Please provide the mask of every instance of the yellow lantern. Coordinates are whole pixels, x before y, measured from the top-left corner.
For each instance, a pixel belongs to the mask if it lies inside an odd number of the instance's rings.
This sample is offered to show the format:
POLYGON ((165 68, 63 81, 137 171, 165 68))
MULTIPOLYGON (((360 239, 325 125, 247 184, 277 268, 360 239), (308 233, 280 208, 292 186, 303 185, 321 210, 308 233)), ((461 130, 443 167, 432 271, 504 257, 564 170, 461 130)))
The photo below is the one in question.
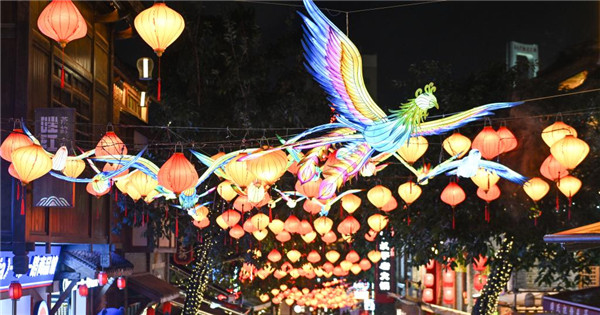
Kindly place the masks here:
POLYGON ((353 264, 350 262, 346 260, 344 260, 340 262, 340 267, 341 267, 343 271, 349 271, 351 268, 353 264))
POLYGON ((479 168, 474 176, 471 177, 471 180, 480 188, 485 191, 487 191, 499 181, 499 177, 495 172, 491 172, 483 168, 479 168))
POLYGON ((265 303, 265 302, 269 301, 270 297, 269 298, 268 294, 261 294, 259 298, 260 298, 261 302, 265 303))
POLYGON ((415 137, 410 137, 408 141, 397 150, 398 154, 407 162, 411 164, 418 160, 426 151, 428 147, 428 141, 422 136, 415 137))
POLYGON ((269 224, 269 217, 266 215, 262 213, 258 213, 252 217, 251 220, 252 224, 259 230, 263 230, 266 229, 269 224))
POLYGON ((376 207, 380 209, 386 205, 388 201, 392 198, 392 194, 390 190, 387 188, 381 185, 377 185, 369 190, 367 194, 368 200, 376 207))
POLYGON ((277 235, 283 231, 284 227, 284 222, 278 219, 275 219, 269 223, 268 226, 271 231, 276 235, 277 235))
POLYGON ((443 141, 442 145, 444 149, 449 155, 454 156, 458 156, 458 158, 462 158, 471 148, 471 142, 469 138, 457 132, 455 132, 450 136, 443 141))
POLYGON ((226 172, 237 185, 241 187, 245 187, 251 183, 255 178, 249 170, 248 166, 246 161, 239 161, 237 160, 244 157, 248 155, 245 153, 241 153, 235 157, 230 160, 225 166, 226 172))
POLYGON ((350 269, 350 270, 353 274, 358 275, 362 270, 361 266, 358 264, 352 264, 351 268, 350 269))
POLYGON ((580 180, 570 175, 569 175, 562 178, 558 181, 557 186, 562 193, 569 198, 570 198, 578 192, 581 187, 582 183, 580 180))
POLYGON ((290 298, 286 298, 285 301, 285 303, 289 306, 291 306, 294 302, 294 300, 290 298))
POLYGON ((271 290, 271 294, 274 296, 278 295, 280 292, 280 290, 276 288, 275 288, 271 290))
MULTIPOLYGON (((281 150, 277 150, 254 159, 250 159, 247 163, 249 171, 253 173, 256 178, 268 185, 274 184, 285 172, 287 168, 288 159, 286 154, 281 150)), ((252 153, 257 153, 269 149, 269 147, 264 147, 259 149, 252 153)))
POLYGON ((229 226, 225 221, 223 217, 223 213, 216 218, 216 222, 223 230, 227 230, 229 227, 229 226))
POLYGON ((238 195, 232 187, 230 182, 226 180, 222 182, 218 185, 217 190, 218 194, 225 200, 229 202, 238 195))
POLYGON ((82 160, 77 159, 69 160, 69 158, 66 162, 64 169, 62 171, 64 175, 69 177, 76 178, 85 170, 85 162, 82 160))
POLYGON ((325 255, 327 260, 331 263, 335 263, 340 257, 340 253, 334 250, 329 250, 325 255))
POLYGON ((286 257, 287 255, 288 259, 293 263, 296 262, 300 259, 301 255, 302 254, 298 251, 294 249, 287 252, 286 257))
POLYGON ((381 257, 381 252, 380 252, 377 250, 371 250, 367 255, 369 259, 371 262, 376 263, 380 261, 381 257))
POLYGON ((148 204, 152 203, 157 195, 159 195, 159 192, 156 190, 152 190, 144 199, 144 201, 148 204))
POLYGON ((333 221, 329 218, 325 216, 322 216, 314 220, 313 224, 315 229, 319 234, 323 236, 324 235, 331 230, 331 229, 333 225, 333 221))
POLYGON ((127 195, 127 187, 129 183, 129 179, 128 177, 124 177, 122 178, 118 178, 115 182, 116 185, 119 190, 122 193, 126 195, 127 195))
POLYGON ((33 145, 24 146, 12 151, 11 155, 12 163, 18 175, 20 180, 23 184, 27 184, 32 181, 48 173, 52 167, 52 161, 46 152, 40 145, 32 144, 33 145))
POLYGON ((361 203, 361 199, 355 195, 353 194, 349 194, 342 197, 341 200, 342 207, 347 213, 351 214, 355 212, 357 210, 361 203))
POLYGON ((268 231, 265 229, 261 230, 257 230, 253 232, 252 233, 255 238, 259 241, 261 241, 268 235, 268 231))
POLYGON ((306 242, 304 243, 310 243, 316 238, 317 234, 316 232, 312 231, 304 235, 301 235, 302 239, 306 242))
POLYGON ((141 171, 138 170, 132 173, 129 177, 129 185, 133 185, 143 198, 146 196, 157 187, 158 181, 149 176, 141 171))
POLYGON ((566 135, 564 138, 556 142, 552 145, 550 150, 555 159, 563 166, 570 170, 573 169, 583 161, 588 154, 590 149, 586 142, 571 135, 566 135))
POLYGON ((136 187, 129 182, 127 184, 127 195, 132 199, 135 201, 138 201, 141 197, 141 196, 140 192, 135 188, 136 187))
POLYGON ((552 147, 554 143, 558 142, 566 136, 570 135, 577 138, 577 133, 575 129, 561 121, 557 121, 551 125, 547 127, 543 130, 541 135, 543 140, 548 146, 548 147, 552 147))
POLYGON ((369 225, 375 232, 379 232, 385 228, 388 222, 388 218, 387 217, 380 214, 374 214, 369 217, 367 221, 369 225))
POLYGON ((542 179, 538 177, 534 177, 527 181, 523 186, 523 188, 526 193, 532 200, 536 202, 543 198, 548 192, 550 187, 549 184, 542 179))
POLYGON ((398 193, 404 202, 408 205, 410 205, 419 198, 422 192, 422 190, 418 185, 411 181, 399 185, 398 189, 398 193))

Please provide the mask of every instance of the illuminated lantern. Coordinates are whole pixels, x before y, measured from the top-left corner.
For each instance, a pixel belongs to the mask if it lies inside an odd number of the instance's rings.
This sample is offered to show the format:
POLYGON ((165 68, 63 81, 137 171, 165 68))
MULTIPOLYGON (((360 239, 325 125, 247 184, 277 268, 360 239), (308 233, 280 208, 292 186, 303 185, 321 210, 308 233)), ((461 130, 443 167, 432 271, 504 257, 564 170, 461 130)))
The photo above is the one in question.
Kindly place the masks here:
POLYGON ((8 289, 9 297, 12 300, 19 300, 22 296, 22 285, 17 281, 12 281, 10 284, 8 289))
MULTIPOLYGON (((135 201, 138 201, 141 197, 141 195, 134 186, 129 184, 129 181, 127 181, 127 185, 126 187, 128 196, 135 201)), ((89 189, 88 191, 89 193, 98 197, 106 193, 108 193, 109 189, 107 187, 106 191, 98 193, 96 188, 93 187, 93 183, 90 183, 93 190, 97 192, 96 194, 92 193, 89 189)))
POLYGON ((569 173, 566 167, 556 160, 552 154, 545 159, 540 168, 540 173, 545 177, 552 181, 556 181, 561 178, 568 175, 569 173))
POLYGON ((95 151, 95 156, 112 156, 127 155, 127 148, 121 139, 112 131, 107 131, 106 133, 100 140, 96 146, 95 151))
POLYGON ((443 280, 444 286, 452 286, 454 285, 455 277, 455 273, 453 270, 449 269, 444 271, 442 276, 443 280))
POLYGON ((166 315, 170 315, 172 312, 172 304, 169 302, 164 302, 162 308, 162 313, 166 315))
POLYGON ((486 191, 480 188, 478 188, 477 192, 477 196, 482 199, 489 203, 490 202, 500 197, 501 192, 497 185, 493 185, 490 189, 486 191))
POLYGON ((330 231, 321 237, 322 241, 326 243, 326 244, 330 244, 336 241, 337 239, 337 237, 335 233, 336 232, 330 231))
POLYGON ((258 213, 252 217, 251 220, 252 224, 259 230, 263 230, 267 228, 270 222, 269 221, 269 217, 266 215, 262 213, 258 213))
POLYGON ((422 298, 423 302, 429 303, 433 302, 434 298, 434 293, 432 288, 427 288, 423 290, 423 293, 422 298))
POLYGON ((270 301, 274 304, 277 305, 281 303, 281 300, 279 298, 275 297, 270 301))
POLYGON ((243 212, 247 212, 253 209, 254 206, 253 206, 251 202, 249 202, 248 197, 243 195, 240 195, 235 199, 234 204, 234 208, 239 211, 243 213, 243 212))
POLYGON ((68 159, 65 164, 65 166, 62 171, 64 175, 69 177, 76 178, 85 170, 85 162, 82 160, 76 160, 74 159, 70 160, 68 159))
POLYGON ((193 223, 197 228, 202 229, 206 227, 210 224, 210 220, 208 218, 204 218, 203 220, 198 221, 194 220, 193 223))
POLYGON ((183 191, 193 187, 197 184, 198 178, 197 172, 195 168, 184 155, 182 152, 175 152, 161 167, 158 172, 158 184, 169 190, 170 190, 176 194, 180 194, 183 191))
POLYGON ((361 202, 362 202, 360 198, 353 194, 349 194, 344 196, 341 198, 341 203, 342 207, 347 213, 351 214, 355 212, 361 204, 361 202))
POLYGON ((308 255, 306 260, 312 263, 316 263, 320 261, 321 259, 321 257, 316 250, 312 250, 308 255))
POLYGON ((295 186, 295 190, 299 193, 303 195, 308 197, 309 199, 312 198, 317 197, 319 193, 319 189, 322 182, 322 178, 317 178, 315 179, 307 182, 303 184, 299 181, 296 182, 295 186))
POLYGON ((480 188, 485 191, 487 191, 488 190, 498 182, 500 178, 499 177, 495 172, 490 172, 483 168, 479 168, 474 176, 471 177, 471 180, 480 188))
POLYGON ((462 158, 469 150, 471 146, 471 142, 469 138, 457 132, 455 132, 450 136, 443 141, 442 145, 445 150, 449 155, 454 156, 458 156, 458 158, 462 158))
POLYGON ((567 135, 562 139, 553 144, 550 150, 552 155, 559 163, 568 169, 573 169, 583 161, 588 154, 590 149, 586 142, 571 135, 567 135))
POLYGON ((285 299, 285 303, 289 306, 291 306, 294 302, 294 300, 290 298, 286 298, 288 299, 285 299))
POLYGON ((381 185, 377 185, 369 190, 367 194, 368 199, 375 207, 380 209, 387 204, 387 203, 392 196, 391 191, 387 188, 381 185))
POLYGON ((229 234, 232 238, 239 239, 245 234, 245 232, 242 227, 236 224, 237 225, 232 226, 229 232, 229 234))
POLYGON ((216 223, 224 230, 228 229, 229 227, 229 226, 226 222, 223 217, 223 213, 216 218, 216 223))
POLYGON ((52 161, 50 158, 41 146, 33 144, 34 145, 24 146, 12 151, 11 156, 14 168, 18 175, 20 180, 23 184, 27 184, 32 181, 48 173, 52 167, 52 161))
POLYGON ((284 243, 290 240, 291 239, 291 235, 287 231, 283 231, 276 235, 276 238, 279 242, 284 243))
POLYGON ((288 258, 292 263, 296 262, 300 259, 301 255, 301 254, 299 251, 295 250, 290 250, 286 255, 288 258))
POLYGON ((117 286, 119 290, 123 290, 126 286, 126 279, 123 277, 118 277, 117 280, 117 286))
POLYGON ((240 220, 242 215, 238 212, 230 209, 222 213, 222 218, 228 227, 232 227, 236 225, 240 220))
POLYGON ((300 222, 298 218, 296 216, 292 215, 290 215, 286 220, 284 223, 284 229, 290 233, 297 233, 300 226, 300 222))
POLYGON ((388 222, 389 221, 387 217, 380 214, 374 214, 369 217, 367 221, 372 230, 376 231, 374 232, 379 232, 385 228, 388 222))
POLYGON ((284 227, 284 222, 278 219, 274 219, 274 220, 270 222, 268 226, 271 231, 276 235, 277 235, 283 231, 284 227))
MULTIPOLYGON (((274 263, 275 263, 281 260, 282 256, 280 252, 278 250, 274 249, 267 255, 267 259, 274 263)), ((275 293, 274 295, 276 295, 275 293)))
POLYGON ((532 178, 523 185, 523 188, 526 193, 532 200, 536 202, 543 198, 548 192, 550 187, 549 184, 542 179, 538 177, 532 178))
POLYGON ((306 220, 302 220, 297 230, 297 233, 301 235, 305 235, 313 231, 311 224, 306 220))
POLYGON ((557 186, 562 193, 570 200, 572 196, 576 194, 579 190, 581 188, 582 182, 578 179, 574 177, 569 175, 562 178, 558 181, 557 186))
POLYGON ((11 156, 12 152, 22 147, 29 146, 33 144, 33 143, 29 137, 23 133, 23 130, 19 129, 13 129, 13 130, 4 141, 0 147, 0 156, 8 162, 12 162, 11 156))
MULTIPOLYGON (((274 184, 286 171, 288 159, 284 151, 280 150, 277 150, 263 155, 257 158, 248 160, 247 163, 249 171, 253 173, 256 178, 268 185, 274 184)), ((253 152, 256 153, 269 149, 268 147, 264 147, 253 152)))
POLYGON ((398 193, 403 201, 408 205, 410 205, 419 198, 422 192, 422 190, 418 185, 411 181, 401 184, 398 188, 398 193))
POLYGON ((252 233, 259 230, 253 225, 253 224, 251 220, 246 220, 243 225, 244 232, 245 231, 249 233, 252 233))
POLYGON ((9 175, 10 175, 15 178, 18 179, 19 179, 19 177, 15 169, 13 164, 11 163, 9 166, 8 171, 9 175))
POLYGON ((280 290, 276 288, 275 288, 271 290, 271 294, 274 296, 277 296, 280 292, 280 290))
POLYGON ((217 190, 218 194, 225 200, 229 202, 234 198, 238 195, 237 194, 231 185, 231 182, 227 181, 223 181, 218 185, 217 190))
POLYGON ((350 270, 353 264, 350 262, 346 260, 342 260, 340 263, 340 266, 344 272, 345 270, 346 272, 350 270))
POLYGON ((551 125, 547 127, 543 130, 541 135, 543 140, 548 146, 548 147, 552 147, 554 143, 558 142, 566 136, 570 135, 577 138, 577 133, 575 129, 561 121, 557 121, 551 125))
POLYGON ((151 177, 147 175, 141 171, 137 171, 132 173, 129 177, 129 185, 133 185, 140 194, 143 197, 147 196, 150 192, 154 190, 159 183, 151 177))
POLYGON ((355 263, 359 261, 360 259, 360 257, 356 251, 352 250, 346 254, 346 260, 352 263, 355 263))
POLYGON ((393 197, 391 197, 387 203, 381 208, 381 211, 388 212, 392 211, 396 209, 398 205, 396 199, 393 197))
POLYGON ((359 262, 359 264, 360 268, 364 271, 365 271, 369 270, 372 266, 368 259, 364 258, 359 262))
POLYGON ((487 282, 487 276, 485 275, 480 274, 476 274, 474 278, 473 286, 477 291, 481 291, 487 282))
POLYGON ((334 250, 329 250, 325 255, 327 260, 331 263, 335 263, 340 257, 340 253, 334 250))
MULTIPOLYGON (((117 170, 122 168, 123 166, 119 164, 116 164, 106 163, 103 168, 103 172, 109 172, 117 170)), ((129 169, 126 169, 121 173, 112 178, 115 180, 128 174, 129 174, 129 169)), ((127 181, 129 180, 127 177, 127 181)))
POLYGON ((426 273, 424 277, 424 283, 425 287, 433 287, 435 283, 435 279, 434 275, 430 273, 426 273))
POLYGON ((397 151, 400 156, 407 162, 410 164, 412 164, 420 158, 426 151, 428 147, 428 141, 422 136, 415 137, 410 137, 406 143, 400 147, 397 151))
POLYGON ((357 219, 350 215, 351 216, 346 217, 343 221, 338 224, 337 230, 340 234, 347 235, 353 234, 357 232, 360 228, 360 224, 357 219))
POLYGON ((455 300, 455 295, 454 288, 452 287, 444 287, 443 290, 443 302, 447 304, 454 304, 455 300))
POLYGON ((322 203, 313 198, 314 199, 306 199, 303 204, 303 209, 307 212, 311 214, 315 215, 320 213, 323 207, 322 203))
POLYGON ((450 182, 441 193, 441 200, 445 203, 453 207, 463 202, 466 197, 465 193, 461 187, 455 182, 450 182))
POLYGON ((253 232, 252 233, 255 238, 259 241, 261 241, 268 235, 268 231, 265 229, 263 230, 257 230, 253 232))
POLYGON ((359 264, 353 264, 350 269, 351 272, 356 275, 362 271, 362 269, 359 264))
POLYGON ((155 309, 151 306, 147 308, 146 309, 146 315, 155 315, 155 309))
POLYGON ((255 180, 247 186, 246 193, 247 191, 247 198, 250 203, 258 203, 263 199, 265 194, 265 190, 261 183, 257 180, 255 180))
POLYGON ((500 139, 499 143, 501 148, 501 152, 499 153, 505 153, 513 150, 517 147, 518 143, 518 142, 514 134, 505 126, 501 126, 496 132, 500 139))
POLYGON ((367 255, 370 261, 374 263, 376 263, 380 261, 381 259, 381 252, 377 250, 371 250, 367 255))
POLYGON ((316 232, 312 231, 304 235, 301 235, 301 236, 305 243, 310 243, 316 238, 317 234, 316 232))
POLYGON ((330 262, 325 262, 322 267, 325 272, 329 272, 328 273, 333 271, 334 267, 334 265, 330 262))
POLYGON ((88 296, 88 294, 89 290, 87 286, 88 285, 82 284, 78 286, 78 292, 80 296, 84 297, 88 296))
MULTIPOLYGON (((93 186, 92 182, 89 182, 86 186, 86 190, 89 194, 94 196, 98 198, 110 192, 110 186, 107 187, 104 191, 98 192, 93 188, 93 186)), ((136 201, 140 198, 139 194, 135 188, 132 188, 132 190, 133 196, 130 195, 130 197, 136 201), (135 200, 134 198, 138 197, 135 200)))
POLYGON ((325 216, 322 216, 314 220, 313 224, 316 231, 322 236, 331 231, 332 225, 333 227, 333 221, 329 218, 325 216))
POLYGON ((480 272, 485 270, 486 268, 487 257, 480 255, 479 254, 478 258, 473 258, 474 263, 473 264, 473 269, 480 272))
POLYGON ((264 303, 266 302, 271 298, 267 295, 269 294, 261 294, 259 297, 259 299, 264 303))
POLYGON ((248 168, 247 161, 237 161, 242 158, 248 155, 245 153, 241 153, 235 157, 230 160, 225 166, 226 172, 237 185, 241 187, 245 187, 249 185, 255 178, 248 168))
POLYGON ((144 81, 147 80, 151 80, 153 71, 154 63, 152 59, 147 57, 142 57, 137 60, 136 64, 137 70, 138 68, 139 79, 144 81))
POLYGON ((492 159, 501 153, 500 138, 496 131, 490 126, 485 126, 481 132, 476 136, 472 143, 472 149, 478 149, 481 153, 482 157, 489 160, 492 159))
MULTIPOLYGON (((47 36, 58 42, 62 49, 64 59, 64 48, 69 42, 83 37, 87 34, 87 23, 73 2, 69 0, 54 0, 47 5, 38 17, 37 26, 42 33, 47 36)), ((64 64, 61 69, 61 88, 64 88, 64 64)))
POLYGON ((377 231, 376 233, 375 231, 371 229, 366 233, 365 234, 365 239, 370 242, 373 242, 375 239, 377 235, 377 231))
POLYGON ((108 282, 108 276, 106 272, 102 271, 100 271, 97 276, 97 279, 100 286, 103 286, 107 284, 108 282))

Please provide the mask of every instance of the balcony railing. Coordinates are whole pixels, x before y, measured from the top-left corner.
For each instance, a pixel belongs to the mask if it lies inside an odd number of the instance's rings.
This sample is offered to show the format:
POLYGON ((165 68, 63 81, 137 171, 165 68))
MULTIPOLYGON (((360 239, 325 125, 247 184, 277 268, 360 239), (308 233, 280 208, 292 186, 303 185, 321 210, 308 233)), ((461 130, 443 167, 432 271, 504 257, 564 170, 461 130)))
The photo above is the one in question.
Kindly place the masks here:
POLYGON ((142 106, 140 100, 142 92, 126 83, 122 82, 122 87, 114 83, 113 94, 114 105, 119 107, 119 111, 126 112, 138 118, 144 122, 148 123, 148 101, 144 99, 144 105, 146 106, 142 106))

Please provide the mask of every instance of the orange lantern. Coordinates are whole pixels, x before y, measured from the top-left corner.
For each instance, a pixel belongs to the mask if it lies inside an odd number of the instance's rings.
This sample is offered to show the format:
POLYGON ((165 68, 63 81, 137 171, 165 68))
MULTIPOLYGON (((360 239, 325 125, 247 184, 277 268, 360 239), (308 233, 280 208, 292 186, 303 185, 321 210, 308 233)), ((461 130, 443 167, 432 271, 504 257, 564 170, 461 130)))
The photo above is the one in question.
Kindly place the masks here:
POLYGON ((286 220, 284 224, 284 229, 290 233, 297 233, 300 226, 300 222, 298 218, 296 216, 292 215, 290 215, 286 220))
POLYGON ((194 219, 193 223, 197 228, 202 229, 206 227, 210 224, 210 220, 207 218, 205 218, 199 221, 195 220, 194 219))
POLYGON ((535 202, 539 201, 541 199, 546 195, 550 188, 549 184, 542 179, 538 177, 532 178, 523 185, 523 188, 527 195, 535 202))
POLYGON ((480 188, 485 191, 487 191, 499 181, 499 176, 494 172, 489 171, 483 168, 479 168, 474 176, 471 177, 471 180, 480 188))
POLYGON ((258 213, 252 217, 251 221, 254 227, 255 227, 259 230, 263 230, 267 228, 270 222, 269 221, 269 217, 266 215, 262 213, 258 213))
POLYGON ((428 141, 422 136, 418 136, 416 137, 410 137, 406 143, 400 147, 397 151, 400 156, 407 162, 411 164, 418 160, 426 151, 428 147, 428 141))
POLYGON ((514 134, 505 126, 501 126, 496 132, 500 139, 499 143, 501 148, 501 152, 499 153, 505 153, 513 150, 517 147, 518 143, 518 142, 514 134))
POLYGON ((364 258, 359 262, 359 264, 360 268, 364 271, 365 271, 369 270, 372 266, 368 259, 364 258))
POLYGON ((472 143, 472 148, 477 149, 481 152, 481 156, 488 160, 492 159, 501 153, 500 138, 495 130, 490 126, 485 126, 481 132, 476 136, 472 143))
POLYGON ((444 287, 443 290, 443 302, 447 304, 454 304, 455 300, 455 296, 454 287, 444 287))
POLYGON ((229 234, 232 238, 239 239, 245 234, 245 232, 242 227, 236 224, 237 225, 232 226, 231 230, 230 228, 229 234))
MULTIPOLYGON (((257 158, 251 159, 247 161, 248 169, 259 180, 268 185, 274 184, 286 171, 288 159, 286 154, 281 150, 277 150, 263 155, 257 158)), ((264 147, 253 152, 256 153, 269 149, 268 147, 264 147)))
POLYGON ((352 250, 346 254, 346 260, 352 263, 355 263, 359 261, 360 259, 360 257, 356 251, 352 250))
POLYGON ((112 131, 107 131, 105 135, 101 138, 97 145, 95 149, 95 156, 110 156, 127 155, 127 148, 121 139, 112 131))
POLYGON ((10 175, 15 178, 20 180, 19 177, 19 176, 15 169, 13 164, 11 163, 9 166, 8 171, 9 175, 10 175))
POLYGON ((342 207, 347 213, 351 214, 355 212, 358 208, 362 202, 360 198, 353 194, 349 194, 344 196, 341 198, 341 203, 342 207))
POLYGON ((401 184, 398 188, 398 193, 403 201, 408 205, 410 205, 419 198, 422 192, 422 190, 418 185, 411 181, 401 184))
POLYGON ((497 185, 492 185, 488 191, 478 188, 477 191, 477 196, 482 199, 486 201, 485 212, 485 219, 488 223, 490 220, 489 203, 494 200, 500 197, 501 192, 497 185))
POLYGON ((12 162, 11 156, 12 152, 22 147, 28 146, 33 144, 32 140, 28 136, 24 134, 22 129, 15 128, 8 136, 4 141, 0 147, 0 156, 8 162, 12 162))
POLYGON ((387 204, 387 203, 392 196, 391 191, 387 188, 381 185, 377 185, 369 190, 367 194, 368 200, 376 207, 380 209, 387 204))
POLYGON ((284 229, 284 222, 278 219, 274 219, 274 220, 270 222, 268 226, 271 231, 276 235, 277 235, 283 231, 284 229))
POLYGON ((547 127, 543 130, 541 135, 543 140, 548 146, 548 147, 552 147, 554 143, 558 142, 566 136, 570 135, 577 138, 577 133, 575 129, 561 121, 557 121, 551 125, 547 127))
POLYGON ((208 214, 209 214, 209 210, 207 207, 199 205, 196 205, 192 210, 190 214, 192 216, 194 220, 200 221, 206 218, 207 218, 208 214))
POLYGON ((243 195, 239 195, 235 200, 233 205, 235 209, 243 213, 243 212, 247 212, 253 209, 254 206, 252 204, 248 199, 248 197, 243 195))
POLYGON ((249 185, 255 178, 248 168, 247 161, 237 161, 242 158, 248 155, 245 153, 241 153, 230 160, 225 166, 226 173, 230 176, 234 183, 241 187, 245 187, 249 185))
POLYGON ((282 256, 280 252, 275 249, 274 249, 267 255, 267 259, 274 263, 275 263, 281 260, 282 256))
POLYGON ((381 252, 380 252, 377 250, 371 250, 367 255, 369 259, 371 262, 376 263, 380 261, 381 257, 381 252))
POLYGON ((330 231, 321 237, 322 241, 326 243, 326 244, 330 244, 336 241, 337 239, 337 237, 335 233, 336 232, 330 231))
POLYGON ((52 161, 43 148, 39 145, 32 144, 32 145, 21 147, 11 152, 11 157, 13 164, 15 170, 19 176, 20 181, 25 185, 34 180, 48 173, 52 167, 52 161))
POLYGON ((367 220, 368 225, 376 232, 379 232, 384 229, 388 222, 389 221, 387 217, 380 214, 375 214, 370 216, 367 220))
POLYGON ((389 200, 381 209, 381 211, 388 212, 395 210, 397 208, 398 204, 395 198, 392 196, 389 200))
POLYGON ((234 198, 238 195, 237 194, 231 185, 231 182, 227 181, 223 181, 218 185, 217 190, 218 194, 225 200, 229 202, 234 198))
POLYGON ((64 169, 62 171, 64 175, 69 177, 76 178, 85 170, 85 162, 82 160, 76 159, 78 160, 72 159, 74 160, 68 160, 66 161, 64 169))
POLYGON ((286 255, 291 262, 293 263, 297 262, 300 258, 301 257, 301 253, 298 251, 294 249, 289 251, 288 251, 286 255))
POLYGON ((558 181, 557 186, 562 193, 570 199, 574 195, 578 192, 581 187, 582 183, 580 180, 570 175, 562 178, 558 181))
POLYGON ((444 203, 449 204, 452 208, 452 224, 453 230, 455 227, 455 221, 454 210, 455 206, 463 202, 466 197, 465 193, 461 187, 455 182, 450 182, 444 189, 441 194, 441 199, 444 203))
POLYGON ((370 242, 373 242, 375 239, 377 235, 377 231, 376 233, 375 231, 371 229, 366 233, 365 234, 365 239, 370 242))
POLYGON ((322 216, 314 220, 313 224, 315 229, 319 234, 323 236, 324 235, 330 231, 333 225, 333 221, 329 218, 325 216, 322 216))
POLYGON ((454 156, 458 156, 458 158, 462 158, 469 150, 471 146, 471 142, 469 138, 457 132, 455 132, 450 136, 443 141, 442 145, 445 150, 449 155, 454 156))
POLYGON ((279 242, 284 243, 290 240, 291 239, 291 235, 287 231, 283 231, 276 235, 276 238, 279 242))
POLYGON ((540 168, 540 172, 542 175, 550 180, 555 181, 569 174, 568 170, 560 163, 556 160, 552 154, 545 159, 540 168))
POLYGON ((129 185, 133 185, 143 198, 146 196, 158 186, 158 182, 151 177, 141 171, 134 171, 129 177, 129 185))
POLYGON ((343 221, 339 223, 337 229, 340 234, 343 234, 348 235, 356 233, 359 229, 360 227, 360 223, 354 217, 350 215, 350 216, 346 217, 343 221))
MULTIPOLYGON (((58 42, 62 49, 64 58, 64 47, 71 41, 84 37, 87 33, 87 24, 83 17, 71 0, 54 0, 45 7, 38 18, 37 24, 40 31, 45 35, 58 42)), ((61 88, 64 88, 64 60, 61 70, 61 88)))
POLYGON ((228 227, 232 227, 236 225, 240 221, 241 217, 240 213, 234 210, 231 209, 226 211, 221 214, 222 219, 228 227))
POLYGON ((335 263, 340 257, 340 253, 334 250, 329 250, 325 255, 327 260, 331 263, 335 263))
POLYGON ((194 167, 184 155, 182 152, 175 152, 161 167, 158 172, 158 184, 169 190, 170 190, 176 194, 180 194, 183 191, 193 187, 197 184, 198 179, 198 175, 194 167))
POLYGON ((243 225, 244 232, 245 231, 249 233, 252 233, 256 231, 258 231, 258 229, 253 225, 251 220, 246 220, 243 225))
POLYGON ((316 263, 320 261, 321 260, 321 256, 319 254, 316 250, 312 250, 308 255, 306 260, 312 263, 316 263))
POLYGON ((331 262, 327 261, 329 262, 325 262, 322 267, 325 272, 329 272, 328 273, 333 271, 334 267, 334 266, 331 262))
POLYGON ((301 235, 305 235, 313 231, 311 224, 306 220, 302 220, 299 225, 298 230, 297 228, 297 233, 301 235))
POLYGON ((303 209, 309 213, 315 215, 320 213, 323 207, 323 204, 313 197, 312 199, 306 199, 303 204, 303 209))
POLYGON ((583 161, 588 154, 590 149, 586 142, 571 135, 567 135, 562 139, 558 141, 553 144, 550 150, 552 155, 560 164, 564 166, 568 169, 573 169, 583 161))
POLYGON ((350 262, 346 260, 342 260, 340 263, 340 268, 341 266, 342 270, 346 272, 349 271, 353 264, 350 262))
POLYGON ((295 186, 295 190, 301 194, 308 197, 308 198, 312 198, 317 197, 319 193, 319 189, 322 182, 322 178, 317 178, 315 179, 307 182, 303 184, 299 181, 296 182, 295 186))

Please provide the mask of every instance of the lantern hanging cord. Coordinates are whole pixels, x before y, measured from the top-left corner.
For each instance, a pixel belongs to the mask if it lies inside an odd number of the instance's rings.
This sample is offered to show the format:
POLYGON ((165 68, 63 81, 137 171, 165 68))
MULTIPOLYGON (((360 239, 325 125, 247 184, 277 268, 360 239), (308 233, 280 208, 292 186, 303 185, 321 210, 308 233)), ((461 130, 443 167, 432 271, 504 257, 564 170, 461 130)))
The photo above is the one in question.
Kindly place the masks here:
MULTIPOLYGON (((354 10, 343 10, 326 8, 322 7, 321 10, 325 10, 331 13, 332 12, 343 13, 348 14, 368 12, 375 11, 391 9, 413 6, 423 5, 444 2, 447 0, 436 0, 434 1, 429 1, 410 3, 402 3, 402 4, 386 6, 354 10)), ((304 8, 304 5, 297 5, 293 4, 272 2, 256 1, 239 1, 243 3, 259 4, 288 7, 299 8, 304 8)))

